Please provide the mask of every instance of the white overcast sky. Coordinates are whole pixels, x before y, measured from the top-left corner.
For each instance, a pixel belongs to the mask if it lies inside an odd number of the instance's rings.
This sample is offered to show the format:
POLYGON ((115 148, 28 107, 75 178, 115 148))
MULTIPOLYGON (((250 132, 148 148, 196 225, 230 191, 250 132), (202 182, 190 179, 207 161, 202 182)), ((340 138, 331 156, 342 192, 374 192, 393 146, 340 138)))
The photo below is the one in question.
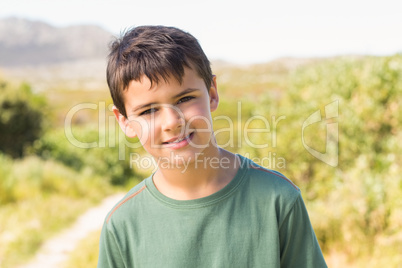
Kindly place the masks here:
POLYGON ((63 26, 81 24, 96 24, 117 34, 125 28, 137 25, 152 24, 159 24, 179 27, 193 34, 200 42, 210 59, 221 59, 236 63, 257 63, 288 56, 305 57, 316 57, 351 54, 391 55, 402 51, 402 0, 371 1, 367 0, 273 0, 258 1, 254 0, 214 0, 193 1, 187 0, 66 0, 0 0, 0 18, 13 16, 41 20, 56 26, 63 26))

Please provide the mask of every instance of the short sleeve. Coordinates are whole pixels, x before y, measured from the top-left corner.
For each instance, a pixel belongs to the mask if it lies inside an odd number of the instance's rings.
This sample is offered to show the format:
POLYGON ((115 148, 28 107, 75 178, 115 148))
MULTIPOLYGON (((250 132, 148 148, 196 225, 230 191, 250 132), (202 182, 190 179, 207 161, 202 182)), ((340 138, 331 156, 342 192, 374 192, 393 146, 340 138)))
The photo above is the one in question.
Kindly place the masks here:
POLYGON ((125 267, 123 260, 114 235, 108 228, 107 222, 105 222, 101 233, 99 245, 99 255, 97 268, 116 268, 125 267))
POLYGON ((279 232, 280 240, 280 255, 281 267, 296 267, 300 268, 307 267, 311 268, 312 267, 316 268, 327 267, 308 215, 304 202, 300 194, 299 195, 292 208, 280 226, 279 232))

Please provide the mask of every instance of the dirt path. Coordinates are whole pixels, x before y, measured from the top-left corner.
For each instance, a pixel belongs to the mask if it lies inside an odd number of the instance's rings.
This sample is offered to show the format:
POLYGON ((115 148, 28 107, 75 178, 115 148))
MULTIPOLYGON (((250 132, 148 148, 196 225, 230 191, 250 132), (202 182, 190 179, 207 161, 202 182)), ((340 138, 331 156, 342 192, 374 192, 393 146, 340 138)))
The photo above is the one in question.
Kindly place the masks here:
POLYGON ((83 239, 93 231, 101 229, 105 216, 109 211, 125 194, 115 194, 117 195, 110 196, 103 200, 101 204, 96 207, 90 209, 78 218, 74 225, 47 241, 41 248, 31 262, 21 267, 22 268, 34 268, 61 267, 61 264, 66 261, 71 251, 73 251, 79 241, 83 239))

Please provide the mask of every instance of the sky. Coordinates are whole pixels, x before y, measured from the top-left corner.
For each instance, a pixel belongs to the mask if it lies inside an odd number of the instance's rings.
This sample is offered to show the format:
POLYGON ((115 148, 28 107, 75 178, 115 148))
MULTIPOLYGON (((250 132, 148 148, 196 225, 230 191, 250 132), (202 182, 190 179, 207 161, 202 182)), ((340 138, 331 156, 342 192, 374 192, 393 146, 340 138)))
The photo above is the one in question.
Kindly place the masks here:
POLYGON ((9 17, 17 17, 43 21, 55 26, 63 27, 71 25, 88 24, 98 25, 117 35, 126 28, 141 25, 165 25, 178 27, 193 34, 199 41, 210 60, 222 60, 242 64, 260 63, 284 57, 325 57, 354 54, 365 55, 390 55, 402 52, 402 0, 385 0, 379 1, 365 0, 339 0, 335 1, 319 0, 267 0, 263 1, 251 0, 206 0, 202 1, 178 0, 130 0, 0 0, 0 18, 9 17))

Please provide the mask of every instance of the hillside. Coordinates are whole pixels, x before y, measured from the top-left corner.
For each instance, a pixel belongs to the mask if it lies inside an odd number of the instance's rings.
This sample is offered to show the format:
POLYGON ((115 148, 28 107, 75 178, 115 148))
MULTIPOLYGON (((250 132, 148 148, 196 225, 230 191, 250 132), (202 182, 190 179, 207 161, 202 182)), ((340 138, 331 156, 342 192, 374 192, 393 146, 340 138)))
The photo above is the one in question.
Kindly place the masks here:
MULTIPOLYGON (((30 84, 35 92, 50 90, 57 88, 67 89, 106 90, 105 74, 108 45, 114 38, 112 34, 95 25, 79 25, 61 28, 53 26, 41 21, 35 21, 19 18, 0 19, 0 77, 6 77, 10 81, 24 81, 30 84)), ((256 92, 266 91, 266 86, 261 86, 260 80, 269 81, 277 91, 281 89, 277 80, 281 80, 291 71, 302 65, 309 64, 323 59, 281 58, 264 64, 248 65, 235 65, 229 62, 211 59, 213 72, 218 75, 218 81, 223 84, 234 79, 239 82, 232 89, 232 96, 236 98, 245 94, 244 88, 253 84, 256 92)))
POLYGON ((60 28, 52 26, 44 22, 17 18, 6 18, 0 20, 0 66, 5 67, 15 67, 50 64, 87 59, 103 59, 106 57, 108 44, 112 39, 111 33, 95 25, 84 25, 72 26, 60 28))

